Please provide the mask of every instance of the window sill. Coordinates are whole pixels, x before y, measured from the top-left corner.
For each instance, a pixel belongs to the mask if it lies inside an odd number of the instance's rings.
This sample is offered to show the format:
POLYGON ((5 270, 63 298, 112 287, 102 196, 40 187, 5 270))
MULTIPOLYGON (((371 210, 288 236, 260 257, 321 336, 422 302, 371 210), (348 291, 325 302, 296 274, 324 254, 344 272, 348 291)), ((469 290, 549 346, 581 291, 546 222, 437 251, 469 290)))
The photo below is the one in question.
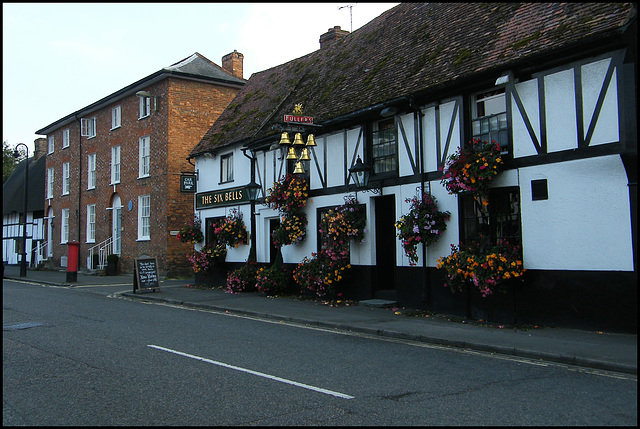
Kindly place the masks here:
POLYGON ((148 238, 139 238, 135 241, 138 242, 149 241, 152 239, 148 238))
POLYGON ((111 131, 121 128, 121 125, 120 125, 110 128, 110 132, 111 131))
POLYGON ((151 114, 144 116, 138 118, 138 120, 140 120, 148 118, 150 115, 151 114))
POLYGON ((140 176, 136 179, 143 179, 151 177, 149 176, 151 175, 146 175, 144 176, 140 176))
POLYGON ((220 185, 232 183, 234 182, 233 178, 232 180, 226 181, 222 181, 217 184, 220 185))

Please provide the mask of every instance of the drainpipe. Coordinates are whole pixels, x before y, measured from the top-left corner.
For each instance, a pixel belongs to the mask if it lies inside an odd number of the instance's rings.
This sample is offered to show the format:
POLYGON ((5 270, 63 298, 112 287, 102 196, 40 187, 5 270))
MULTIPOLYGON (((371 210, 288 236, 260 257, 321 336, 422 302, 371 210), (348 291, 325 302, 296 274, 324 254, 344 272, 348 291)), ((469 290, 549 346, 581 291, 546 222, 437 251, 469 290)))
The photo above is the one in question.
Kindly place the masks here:
MULTIPOLYGON (((78 150, 79 157, 78 180, 78 198, 77 221, 77 242, 81 243, 80 236, 81 232, 81 212, 82 214, 81 205, 82 179, 82 126, 81 119, 77 115, 73 115, 78 122, 79 126, 78 135, 79 139, 78 150)), ((78 244, 78 260, 77 267, 80 267, 81 255, 81 244, 78 244)))
MULTIPOLYGON (((418 153, 419 159, 420 179, 421 199, 425 193, 424 178, 423 136, 422 121, 424 115, 419 107, 416 105, 414 97, 409 97, 409 105, 414 113, 414 118, 417 117, 418 121, 418 153)), ((427 261, 426 256, 427 256, 426 247, 423 242, 422 251, 422 273, 423 289, 422 302, 424 306, 428 308, 431 300, 431 292, 430 277, 428 273, 427 261)))

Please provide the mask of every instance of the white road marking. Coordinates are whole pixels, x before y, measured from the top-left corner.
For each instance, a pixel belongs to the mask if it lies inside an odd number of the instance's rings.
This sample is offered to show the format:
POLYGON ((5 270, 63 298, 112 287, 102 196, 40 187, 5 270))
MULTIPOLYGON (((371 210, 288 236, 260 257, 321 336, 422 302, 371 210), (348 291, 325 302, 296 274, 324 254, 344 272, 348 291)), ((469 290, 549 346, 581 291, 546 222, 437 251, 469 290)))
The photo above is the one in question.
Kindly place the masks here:
POLYGON ((155 345, 147 345, 149 347, 168 352, 209 363, 231 369, 243 372, 262 377, 303 388, 322 393, 346 399, 354 399, 354 397, 346 394, 308 385, 290 380, 267 374, 231 365, 216 361, 182 352, 155 345))

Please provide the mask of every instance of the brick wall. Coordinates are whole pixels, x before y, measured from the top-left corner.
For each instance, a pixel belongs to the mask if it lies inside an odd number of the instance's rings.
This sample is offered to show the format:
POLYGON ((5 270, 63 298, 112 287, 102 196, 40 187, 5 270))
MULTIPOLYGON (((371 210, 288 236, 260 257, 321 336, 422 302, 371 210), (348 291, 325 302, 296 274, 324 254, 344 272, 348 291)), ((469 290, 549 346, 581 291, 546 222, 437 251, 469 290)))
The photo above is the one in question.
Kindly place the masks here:
POLYGON ((80 241, 80 267, 85 268, 89 248, 112 236, 113 210, 109 210, 117 194, 121 202, 121 272, 132 273, 134 258, 145 255, 157 257, 160 276, 194 275, 184 255, 193 246, 180 243, 171 233, 189 223, 193 217, 193 194, 184 194, 179 192, 179 176, 181 171, 193 171, 193 166, 186 161, 187 156, 236 94, 239 89, 173 78, 169 78, 144 89, 158 98, 158 110, 152 109, 150 116, 139 120, 139 98, 132 94, 86 117, 96 116, 96 138, 82 137, 80 149, 79 121, 54 131, 55 152, 47 156, 47 168, 54 167, 54 197, 50 204, 55 214, 53 237, 53 263, 58 266, 61 257, 67 254, 67 246, 60 244, 60 215, 63 208, 70 208, 69 229, 69 241, 80 241), (138 241, 138 196, 150 194, 151 204, 151 240, 138 241), (150 177, 138 178, 139 154, 139 138, 150 135, 150 177), (117 145, 121 147, 121 175, 119 184, 111 185, 111 148, 117 145), (96 204, 95 243, 86 243, 87 204, 96 204), (87 190, 88 156, 91 152, 96 154, 96 189, 87 190), (62 162, 70 161, 70 194, 62 197, 62 162), (121 105, 121 127, 111 130, 111 108, 121 105), (62 149, 62 130, 70 128, 70 147, 62 149))

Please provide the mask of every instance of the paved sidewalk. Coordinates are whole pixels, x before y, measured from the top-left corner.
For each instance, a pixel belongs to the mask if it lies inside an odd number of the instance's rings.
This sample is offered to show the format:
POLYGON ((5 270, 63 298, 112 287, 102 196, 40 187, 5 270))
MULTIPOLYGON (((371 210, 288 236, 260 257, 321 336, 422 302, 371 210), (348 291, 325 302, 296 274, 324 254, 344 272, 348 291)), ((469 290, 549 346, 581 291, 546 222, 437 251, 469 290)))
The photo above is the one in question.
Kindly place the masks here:
POLYGON ((258 293, 228 294, 219 289, 203 290, 185 286, 194 283, 193 279, 160 281, 161 291, 133 294, 133 275, 99 276, 78 273, 76 283, 66 283, 66 272, 54 271, 28 271, 26 278, 19 278, 19 266, 7 266, 4 270, 5 278, 59 286, 122 285, 121 295, 133 299, 162 302, 297 323, 399 339, 405 339, 441 345, 529 358, 637 375, 637 335, 595 332, 558 328, 519 329, 472 325, 434 317, 413 317, 397 313, 393 310, 359 305, 334 307, 288 297, 270 298, 258 293))

